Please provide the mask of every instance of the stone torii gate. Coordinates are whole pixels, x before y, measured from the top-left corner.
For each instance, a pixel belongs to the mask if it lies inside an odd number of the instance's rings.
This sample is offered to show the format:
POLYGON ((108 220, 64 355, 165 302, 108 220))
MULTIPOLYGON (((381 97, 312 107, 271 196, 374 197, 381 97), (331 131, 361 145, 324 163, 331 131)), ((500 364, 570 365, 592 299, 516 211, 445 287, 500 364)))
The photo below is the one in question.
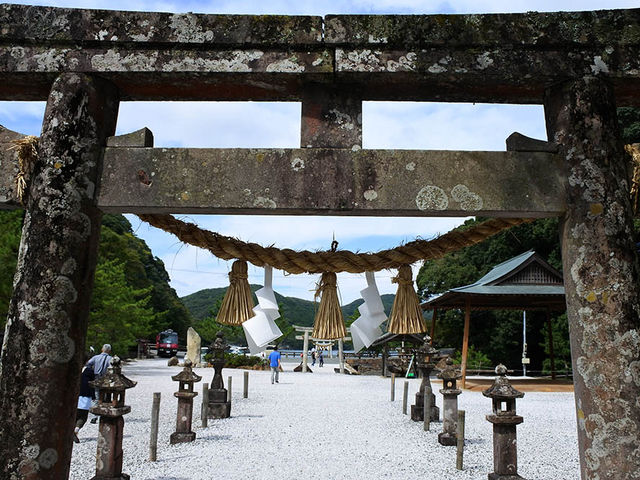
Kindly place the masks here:
MULTIPOLYGON (((486 15, 273 17, 145 13, 66 9, 2 4, 0 8, 0 100, 47 100, 38 157, 31 170, 18 266, 2 352, 0 379, 0 477, 8 479, 60 479, 68 477, 75 405, 102 212, 383 215, 447 216, 561 217, 563 262, 574 371, 582 479, 640 478, 640 336, 638 332, 638 263, 631 236, 632 212, 628 196, 628 171, 617 127, 616 106, 637 105, 640 94, 640 9, 573 13, 486 15), (461 152, 361 150, 361 106, 363 100, 392 100, 544 104, 550 145, 521 146, 510 152, 461 152), (114 133, 119 100, 261 100, 302 102, 301 149, 160 149, 106 140, 114 133)), ((17 208, 14 181, 17 171, 15 154, 1 149, 0 199, 4 208, 17 208)), ((4 143, 20 134, 4 131, 0 137, 4 143)))

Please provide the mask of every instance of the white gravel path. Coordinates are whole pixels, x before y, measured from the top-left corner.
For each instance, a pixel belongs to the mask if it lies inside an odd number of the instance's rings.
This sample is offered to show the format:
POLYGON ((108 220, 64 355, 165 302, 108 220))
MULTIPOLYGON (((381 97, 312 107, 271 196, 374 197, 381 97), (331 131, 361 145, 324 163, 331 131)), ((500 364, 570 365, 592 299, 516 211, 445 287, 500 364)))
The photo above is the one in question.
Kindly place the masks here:
MULTIPOLYGON (((423 432, 422 422, 414 422, 402 412, 402 379, 396 380, 396 401, 390 403, 390 380, 375 376, 352 376, 335 374, 330 363, 307 375, 291 372, 294 364, 285 362, 279 384, 271 385, 269 372, 250 371, 249 399, 242 399, 243 369, 223 369, 223 377, 233 376, 233 394, 231 419, 209 420, 209 428, 202 429, 200 419, 201 394, 195 398, 193 426, 198 438, 191 444, 169 445, 169 436, 175 429, 177 400, 173 395, 178 385, 169 378, 181 370, 177 367, 167 367, 165 359, 137 360, 125 366, 124 373, 139 385, 127 391, 127 403, 133 411, 125 416, 123 472, 129 474, 133 480, 195 480, 216 478, 232 480, 320 478, 324 480, 353 479, 473 479, 484 480, 493 469, 492 448, 492 426, 484 417, 491 409, 491 402, 480 393, 464 391, 459 398, 460 408, 466 410, 466 445, 463 471, 455 470, 456 447, 443 447, 436 441, 443 424, 432 424, 431 432, 423 432), (148 461, 152 393, 162 392, 157 463, 148 461)), ((574 401, 572 393, 526 393, 516 407, 525 422, 518 427, 518 473, 528 480, 576 480, 579 476, 574 401)), ((87 423, 80 433, 81 443, 74 445, 70 479, 85 480, 95 475, 97 425, 87 423)), ((412 378, 409 385, 409 404, 413 403, 420 381, 412 378)), ((196 372, 208 383, 212 380, 213 368, 197 368, 196 372)), ((437 404, 442 408, 442 397, 437 393, 437 404)), ((201 382, 195 385, 198 392, 203 391, 201 382)))

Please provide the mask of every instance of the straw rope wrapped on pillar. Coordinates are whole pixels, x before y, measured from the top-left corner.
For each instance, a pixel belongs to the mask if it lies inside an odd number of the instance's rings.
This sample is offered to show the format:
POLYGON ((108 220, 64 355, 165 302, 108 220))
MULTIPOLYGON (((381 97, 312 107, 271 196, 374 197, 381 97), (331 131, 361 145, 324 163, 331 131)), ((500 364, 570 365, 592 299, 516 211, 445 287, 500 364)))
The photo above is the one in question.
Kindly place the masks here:
POLYGON ((322 276, 315 294, 316 298, 321 295, 320 304, 315 319, 312 337, 319 339, 339 339, 347 336, 346 330, 337 292, 337 277, 335 273, 331 272, 324 272, 322 276))
POLYGON ((218 323, 232 325, 240 325, 254 315, 253 309, 254 305, 250 288, 248 281, 248 269, 247 262, 242 260, 237 260, 232 264, 232 268, 229 274, 230 285, 225 294, 216 320, 218 323))
POLYGON ((410 265, 404 265, 399 268, 398 275, 392 279, 392 282, 398 284, 398 290, 396 294, 387 328, 388 332, 396 334, 410 334, 426 332, 427 328, 426 323, 423 318, 422 311, 418 297, 413 286, 412 271, 410 265))

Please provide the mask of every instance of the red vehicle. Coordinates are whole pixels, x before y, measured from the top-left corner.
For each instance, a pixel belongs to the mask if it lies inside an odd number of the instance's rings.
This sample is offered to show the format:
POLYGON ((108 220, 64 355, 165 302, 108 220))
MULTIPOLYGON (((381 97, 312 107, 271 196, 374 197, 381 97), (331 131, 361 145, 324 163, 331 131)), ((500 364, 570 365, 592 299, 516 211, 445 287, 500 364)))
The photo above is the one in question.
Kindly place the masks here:
POLYGON ((159 333, 156 338, 156 347, 158 356, 176 356, 178 349, 178 334, 172 330, 169 329, 159 333))

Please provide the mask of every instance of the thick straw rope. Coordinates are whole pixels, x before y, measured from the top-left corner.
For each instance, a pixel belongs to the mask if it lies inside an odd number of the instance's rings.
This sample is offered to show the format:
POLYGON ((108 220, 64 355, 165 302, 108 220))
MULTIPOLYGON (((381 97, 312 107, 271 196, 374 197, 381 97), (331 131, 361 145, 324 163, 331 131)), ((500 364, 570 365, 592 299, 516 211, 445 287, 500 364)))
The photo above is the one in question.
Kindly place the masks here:
POLYGON ((462 231, 454 230, 429 241, 417 240, 395 248, 374 253, 355 253, 348 251, 324 251, 314 252, 266 247, 253 243, 249 243, 201 229, 197 225, 179 220, 170 215, 150 214, 139 214, 140 219, 156 227, 175 235, 183 242, 209 250, 213 255, 224 260, 241 259, 258 266, 268 265, 292 274, 334 272, 358 273, 396 268, 423 260, 441 258, 446 254, 480 242, 493 235, 513 226, 533 221, 535 219, 511 218, 492 219, 462 231))

